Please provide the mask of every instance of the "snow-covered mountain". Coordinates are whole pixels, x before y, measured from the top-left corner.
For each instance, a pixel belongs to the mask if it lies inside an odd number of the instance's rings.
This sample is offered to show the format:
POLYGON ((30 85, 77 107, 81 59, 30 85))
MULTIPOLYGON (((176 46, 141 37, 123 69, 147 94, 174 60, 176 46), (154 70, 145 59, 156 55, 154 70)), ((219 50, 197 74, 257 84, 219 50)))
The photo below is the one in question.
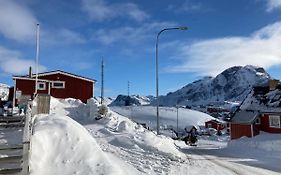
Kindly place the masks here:
POLYGON ((3 100, 8 100, 9 90, 9 86, 5 84, 0 83, 0 99, 3 100))
MULTIPOLYGON (((225 101, 242 101, 250 91, 252 87, 258 85, 262 85, 268 83, 270 76, 262 67, 257 67, 248 65, 243 67, 239 66, 232 67, 227 69, 215 77, 206 77, 197 81, 195 81, 174 92, 171 92, 164 96, 159 97, 159 104, 163 106, 172 106, 177 104, 186 105, 204 105, 222 103, 225 101)), ((155 101, 152 103, 155 104, 155 101)))
POLYGON ((146 105, 150 104, 150 103, 154 98, 151 96, 145 97, 147 96, 133 95, 129 96, 125 95, 118 95, 116 99, 109 105, 112 106, 123 106, 134 105, 138 106, 142 105, 146 105))
MULTIPOLYGON (((112 100, 113 102, 115 98, 109 97, 104 97, 103 100, 103 104, 108 105, 112 103, 112 100)), ((101 102, 101 97, 100 96, 96 96, 92 98, 94 99, 92 100, 94 100, 96 104, 100 104, 101 102)))

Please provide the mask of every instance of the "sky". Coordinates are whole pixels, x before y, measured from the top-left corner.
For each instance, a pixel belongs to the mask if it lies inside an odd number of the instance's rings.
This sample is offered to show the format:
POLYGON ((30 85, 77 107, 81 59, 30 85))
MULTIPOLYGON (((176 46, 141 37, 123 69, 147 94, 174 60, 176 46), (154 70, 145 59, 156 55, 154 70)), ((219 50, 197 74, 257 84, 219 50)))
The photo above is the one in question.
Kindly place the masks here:
POLYGON ((149 95, 155 95, 155 46, 157 33, 163 29, 171 27, 187 26, 189 30, 171 30, 163 32, 159 38, 159 94, 164 95, 205 76, 215 76, 224 70, 232 66, 254 65, 263 67, 270 73, 273 78, 281 79, 281 11, 281 0, 210 0, 206 1, 200 0, 117 0, 113 1, 107 0, 50 0, 46 1, 28 0, 0 0, 0 83, 13 85, 12 75, 24 75, 28 73, 28 67, 32 66, 35 71, 36 43, 36 24, 40 23, 40 39, 39 68, 40 72, 57 70, 61 70, 91 78, 97 80, 95 94, 100 95, 101 77, 101 61, 103 57, 105 63, 104 78, 105 96, 115 96, 128 93, 128 82, 130 82, 130 94, 149 95))

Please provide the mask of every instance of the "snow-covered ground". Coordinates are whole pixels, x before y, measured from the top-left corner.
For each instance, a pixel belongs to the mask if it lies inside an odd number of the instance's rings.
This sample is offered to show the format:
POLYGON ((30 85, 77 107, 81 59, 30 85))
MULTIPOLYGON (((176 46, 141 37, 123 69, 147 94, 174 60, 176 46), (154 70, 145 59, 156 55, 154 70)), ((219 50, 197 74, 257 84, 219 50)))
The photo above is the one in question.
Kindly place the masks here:
MULTIPOLYGON (((181 141, 175 141, 168 137, 162 135, 158 136, 127 118, 114 112, 110 111, 106 118, 99 120, 94 120, 94 116, 90 116, 93 105, 86 105, 77 100, 72 99, 60 100, 52 98, 51 103, 51 115, 38 115, 35 120, 34 134, 31 140, 31 155, 30 159, 31 167, 31 174, 41 175, 48 174, 56 175, 63 174, 89 175, 94 174, 126 174, 130 175, 137 174, 174 174, 185 175, 206 174, 211 175, 246 174, 266 174, 270 175, 281 174, 280 158, 281 150, 281 135, 269 135, 264 133, 253 139, 244 138, 228 143, 225 137, 212 136, 199 138, 198 147, 193 147, 187 146, 181 141)), ((141 108, 142 114, 149 114, 153 109, 149 108, 141 108)), ((197 124, 201 122, 201 118, 197 120, 190 120, 197 124)), ((143 116, 144 120, 149 116, 143 116)), ((161 116, 163 121, 165 117, 161 116)))

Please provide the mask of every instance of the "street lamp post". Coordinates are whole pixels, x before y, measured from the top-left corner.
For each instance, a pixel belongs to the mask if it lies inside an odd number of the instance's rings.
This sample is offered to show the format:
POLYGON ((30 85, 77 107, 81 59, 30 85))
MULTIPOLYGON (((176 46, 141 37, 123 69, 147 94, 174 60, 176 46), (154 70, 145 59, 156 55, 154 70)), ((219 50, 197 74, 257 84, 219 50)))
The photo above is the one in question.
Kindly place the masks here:
POLYGON ((159 132, 159 96, 158 98, 159 92, 159 86, 158 79, 159 81, 158 74, 158 47, 159 37, 162 32, 169 30, 186 30, 189 28, 185 27, 177 27, 173 28, 167 28, 163 29, 157 34, 156 45, 156 98, 157 106, 156 110, 157 124, 157 135, 161 134, 159 132))
POLYGON ((179 107, 180 106, 176 105, 177 113, 177 127, 176 125, 177 129, 177 133, 179 133, 178 126, 178 113, 179 107))

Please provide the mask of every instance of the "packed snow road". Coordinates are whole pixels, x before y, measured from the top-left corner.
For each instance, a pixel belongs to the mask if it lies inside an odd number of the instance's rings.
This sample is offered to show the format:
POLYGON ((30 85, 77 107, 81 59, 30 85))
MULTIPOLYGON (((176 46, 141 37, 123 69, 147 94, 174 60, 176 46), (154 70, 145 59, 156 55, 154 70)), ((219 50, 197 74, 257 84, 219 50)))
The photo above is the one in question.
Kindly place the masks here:
MULTIPOLYGON (((264 163, 260 163, 253 159, 247 158, 232 157, 228 155, 221 150, 221 145, 213 144, 206 144, 200 144, 196 147, 187 146, 183 143, 176 143, 179 149, 186 154, 191 164, 196 165, 201 165, 195 171, 189 174, 200 174, 204 172, 209 174, 238 175, 281 175, 281 168, 278 164, 281 162, 276 162, 276 171, 268 170, 269 166, 265 167, 264 163), (264 166, 263 168, 258 166, 264 166)), ((271 168, 275 169, 272 166, 271 168)))

